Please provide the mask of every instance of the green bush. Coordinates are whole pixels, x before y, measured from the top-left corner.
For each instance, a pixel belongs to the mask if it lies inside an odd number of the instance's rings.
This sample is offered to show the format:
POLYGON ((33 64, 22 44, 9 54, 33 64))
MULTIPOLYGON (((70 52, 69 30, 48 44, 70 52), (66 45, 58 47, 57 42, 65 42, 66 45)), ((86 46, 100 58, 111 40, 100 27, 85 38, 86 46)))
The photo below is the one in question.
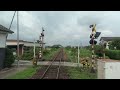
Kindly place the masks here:
MULTIPOLYGON (((94 45, 94 50, 95 54, 99 57, 103 57, 103 46, 99 45, 94 45)), ((92 51, 92 47, 91 46, 88 46, 85 48, 89 50, 92 51)))
POLYGON ((105 59, 111 59, 107 56, 105 56, 105 59))
POLYGON ((103 46, 99 45, 95 45, 94 48, 96 56, 97 54, 99 57, 103 57, 103 46))
POLYGON ((4 64, 4 68, 9 67, 7 68, 11 67, 12 63, 13 64, 15 60, 15 58, 13 54, 11 49, 6 48, 6 51, 5 56, 6 54, 4 64))
POLYGON ((50 53, 49 50, 44 50, 43 53, 43 55, 48 55, 50 53))
MULTIPOLYGON (((24 51, 24 53, 20 58, 20 59, 25 60, 32 60, 33 58, 34 53, 33 50, 35 48, 31 47, 28 47, 30 48, 26 47, 24 51)), ((38 54, 40 49, 39 49, 37 46, 35 50, 36 54, 38 54)))
POLYGON ((23 57, 22 55, 21 59, 26 60, 31 60, 33 57, 33 52, 24 52, 23 57))
POLYGON ((92 56, 92 52, 90 50, 83 48, 81 48, 80 51, 80 57, 91 57, 92 56))
MULTIPOLYGON (((78 59, 78 48, 68 48, 70 49, 66 48, 65 49, 66 54, 67 52, 68 61, 75 62, 76 63, 78 59)), ((88 49, 84 48, 80 48, 80 50, 79 51, 81 52, 79 52, 80 58, 89 57, 93 56, 92 55, 91 51, 88 49)))
POLYGON ((105 50, 105 54, 111 59, 113 59, 120 60, 120 50, 105 50))
POLYGON ((115 46, 117 50, 120 50, 120 39, 115 39, 117 40, 111 40, 113 41, 109 43, 109 48, 113 50, 114 50, 114 48, 115 46))
POLYGON ((33 51, 33 47, 29 47, 31 48, 25 48, 24 54, 21 56, 21 59, 26 60, 31 60, 32 59, 34 54, 33 51))

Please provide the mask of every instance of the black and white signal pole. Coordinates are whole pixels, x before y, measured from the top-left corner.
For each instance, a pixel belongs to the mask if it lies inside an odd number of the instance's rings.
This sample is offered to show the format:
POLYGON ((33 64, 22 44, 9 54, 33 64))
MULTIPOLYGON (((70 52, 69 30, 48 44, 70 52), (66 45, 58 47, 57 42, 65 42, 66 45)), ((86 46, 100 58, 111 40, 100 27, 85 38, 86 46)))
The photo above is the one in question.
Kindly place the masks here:
POLYGON ((90 28, 92 28, 91 39, 90 43, 91 41, 92 50, 92 62, 91 66, 92 64, 91 71, 91 72, 95 72, 94 67, 95 62, 94 51, 94 44, 97 42, 94 41, 96 32, 95 26, 96 28, 96 24, 92 25, 90 25, 90 28))
POLYGON ((98 44, 96 43, 98 42, 93 39, 97 39, 101 33, 102 32, 96 32, 96 24, 93 25, 90 25, 90 28, 92 28, 92 32, 90 36, 91 39, 89 43, 91 44, 92 48, 92 65, 91 72, 95 72, 95 58, 94 45, 98 44))
POLYGON ((39 39, 40 39, 39 42, 40 40, 39 44, 40 42, 40 47, 39 56, 39 60, 42 60, 43 52, 44 40, 44 31, 45 31, 42 26, 42 32, 39 39))

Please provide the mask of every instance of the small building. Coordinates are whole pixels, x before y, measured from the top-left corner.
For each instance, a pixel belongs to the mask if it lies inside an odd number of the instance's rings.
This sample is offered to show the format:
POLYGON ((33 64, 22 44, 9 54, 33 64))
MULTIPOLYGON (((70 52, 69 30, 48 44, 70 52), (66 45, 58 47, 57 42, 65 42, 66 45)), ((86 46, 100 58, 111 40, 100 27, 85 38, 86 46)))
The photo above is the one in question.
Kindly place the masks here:
POLYGON ((120 79, 120 61, 118 60, 117 60, 103 59, 105 60, 100 59, 102 60, 98 60, 97 64, 98 68, 97 66, 98 70, 96 71, 98 71, 97 76, 98 79, 120 79))
POLYGON ((5 55, 5 51, 6 45, 6 41, 8 34, 10 34, 14 33, 14 32, 5 27, 1 25, 0 26, 0 68, 1 70, 4 66, 3 63, 4 65, 5 55))
MULTIPOLYGON (((25 48, 29 48, 34 46, 34 42, 27 41, 21 40, 19 40, 19 54, 20 56, 24 54, 24 50, 25 48)), ((7 47, 11 49, 14 49, 13 54, 16 55, 17 53, 17 40, 7 40, 6 43, 7 47)), ((35 42, 35 46, 38 47, 40 47, 40 44, 37 42, 35 42)))
POLYGON ((100 44, 102 45, 106 44, 106 49, 109 49, 109 42, 111 42, 113 40, 119 39, 120 41, 120 37, 101 37, 100 40, 100 44))

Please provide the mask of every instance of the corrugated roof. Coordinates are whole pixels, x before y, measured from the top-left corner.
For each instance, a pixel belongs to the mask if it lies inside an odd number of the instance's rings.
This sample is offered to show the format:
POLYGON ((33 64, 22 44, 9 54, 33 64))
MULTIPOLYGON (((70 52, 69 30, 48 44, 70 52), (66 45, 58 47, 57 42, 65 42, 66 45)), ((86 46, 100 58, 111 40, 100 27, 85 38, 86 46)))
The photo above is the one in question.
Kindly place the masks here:
POLYGON ((120 37, 101 37, 100 42, 103 38, 104 41, 109 41, 117 39, 120 39, 120 37))
POLYGON ((15 33, 12 31, 0 24, 0 31, 11 33, 15 33))

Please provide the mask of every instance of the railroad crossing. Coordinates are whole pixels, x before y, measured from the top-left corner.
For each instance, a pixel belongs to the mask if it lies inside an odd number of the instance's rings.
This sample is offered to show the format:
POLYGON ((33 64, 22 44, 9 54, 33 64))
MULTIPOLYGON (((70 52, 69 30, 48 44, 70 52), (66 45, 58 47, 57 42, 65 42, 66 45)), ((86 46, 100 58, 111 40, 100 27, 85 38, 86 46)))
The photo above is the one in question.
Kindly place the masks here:
POLYGON ((68 79, 68 75, 67 74, 63 68, 61 65, 61 62, 65 60, 64 59, 63 56, 64 58, 63 54, 64 56, 63 52, 64 52, 62 48, 56 53, 56 54, 53 58, 51 62, 49 63, 51 64, 46 67, 42 67, 39 71, 38 69, 38 72, 34 73, 36 74, 34 75, 29 79, 68 79), (57 66, 53 65, 53 62, 56 62, 54 61, 59 61, 59 65, 55 65, 57 66), (62 69, 60 68, 62 67, 62 69), (63 74, 64 72, 64 76, 63 74))
MULTIPOLYGON (((17 16, 16 23, 17 21, 17 30, 16 32, 17 42, 16 46, 13 45, 12 47, 16 47, 16 51, 14 51, 17 55, 14 57, 11 53, 11 57, 16 58, 16 60, 13 65, 14 65, 18 66, 16 67, 17 69, 22 66, 30 66, 28 65, 35 67, 41 66, 36 72, 35 74, 28 78, 31 79, 69 79, 70 77, 66 71, 68 71, 63 67, 68 66, 70 66, 77 67, 80 72, 81 72, 81 70, 89 72, 93 74, 94 72, 95 74, 98 69, 99 77, 111 78, 110 77, 112 76, 109 76, 109 72, 111 73, 110 75, 114 75, 112 77, 119 78, 119 75, 115 76, 116 75, 112 73, 111 72, 112 71, 115 70, 114 73, 115 72, 120 72, 113 68, 115 67, 118 68, 117 65, 119 66, 119 61, 115 61, 116 63, 117 62, 116 66, 113 62, 114 62, 114 61, 105 59, 106 58, 105 53, 105 48, 106 46, 108 50, 109 45, 113 45, 111 50, 116 50, 114 55, 116 55, 117 59, 118 60, 119 52, 117 51, 119 47, 118 47, 119 45, 114 46, 113 43, 115 41, 112 41, 112 44, 108 43, 109 42, 102 44, 102 46, 98 45, 101 47, 103 56, 102 57, 98 54, 100 50, 99 51, 95 50, 95 46, 97 46, 97 40, 101 33, 102 32, 97 32, 96 26, 98 25, 94 23, 88 27, 91 28, 90 41, 89 40, 90 47, 88 46, 81 48, 80 48, 78 43, 78 46, 74 46, 74 48, 70 47, 64 47, 59 43, 58 45, 48 46, 51 47, 46 49, 44 48, 45 43, 44 39, 47 35, 47 33, 45 37, 44 31, 47 32, 46 29, 44 29, 42 26, 42 31, 39 30, 39 32, 38 39, 40 40, 37 40, 36 41, 34 36, 34 44, 33 42, 29 42, 33 47, 34 48, 29 47, 26 48, 26 45, 24 44, 28 44, 28 42, 22 41, 22 43, 20 42, 19 28, 19 13, 20 12, 16 11, 14 13, 8 30, 10 30, 13 23, 13 21, 16 14, 17 16), (99 73, 102 71, 104 75, 105 73, 107 75, 104 76, 99 76, 103 74, 99 73), (36 47, 35 43, 37 42, 39 46, 40 47, 36 47), (29 61, 22 61, 22 59, 27 60, 31 60, 29 61), (109 66, 111 71, 110 71, 108 70, 107 72, 107 70, 109 66), (84 50, 87 54, 85 55, 81 55, 86 53, 84 52, 84 50), (24 50, 26 50, 24 55, 23 52, 24 50), (101 62, 97 60, 100 60, 97 58, 100 58, 101 62), (104 63, 104 65, 102 64, 100 63, 104 63), (108 62, 112 62, 111 63, 108 63, 108 62), (69 62, 66 61, 68 60, 69 62), (23 49, 24 47, 25 49, 23 49), (83 53, 82 51, 83 49, 83 53), (58 47, 59 46, 61 47, 58 47), (50 50, 47 50, 48 49, 50 50), (106 60, 108 61, 105 61, 106 60), (102 70, 101 69, 102 67, 102 70)), ((2 33, 1 36, 2 38, 3 31, 6 31, 8 29, 1 25, 2 28, 0 33, 2 33), (4 30, 2 29, 4 28, 4 30)), ((2 59, 2 65, 1 63, 0 63, 2 67, 1 69, 5 66, 9 67, 11 65, 4 64, 2 59)), ((107 53, 109 57, 106 57, 113 59, 113 57, 111 57, 110 53, 107 53)), ((6 60, 3 56, 4 56, 2 53, 0 57, 4 58, 6 62, 9 62, 7 61, 6 61, 8 58, 6 60)), ((3 42, 6 40, 7 36, 3 35, 6 37, 4 37, 5 39, 1 42, 3 42)), ((4 46, 4 48, 6 44, 4 42, 4 46)), ((51 29, 49 28, 48 28, 47 29, 51 29)), ((80 40, 80 38, 78 39, 79 40, 80 40)), ((1 43, 1 44, 2 45, 3 43, 1 43)), ((12 58, 11 61, 12 63, 12 58)), ((38 27, 37 29, 39 29, 38 27)), ((71 39, 70 37, 69 39, 71 39)), ((117 42, 119 42, 118 40, 117 42)), ((10 52, 12 52, 11 50, 10 52)), ((5 51, 4 53, 5 55, 5 51)), ((2 76, 4 76, 3 74, 2 76)), ((38 26, 39 28, 39 25, 38 26)), ((2 47, 3 49, 3 46, 2 47)))

